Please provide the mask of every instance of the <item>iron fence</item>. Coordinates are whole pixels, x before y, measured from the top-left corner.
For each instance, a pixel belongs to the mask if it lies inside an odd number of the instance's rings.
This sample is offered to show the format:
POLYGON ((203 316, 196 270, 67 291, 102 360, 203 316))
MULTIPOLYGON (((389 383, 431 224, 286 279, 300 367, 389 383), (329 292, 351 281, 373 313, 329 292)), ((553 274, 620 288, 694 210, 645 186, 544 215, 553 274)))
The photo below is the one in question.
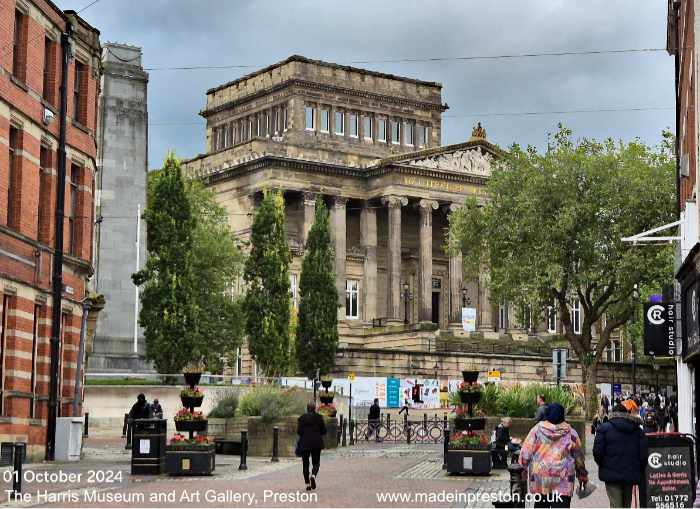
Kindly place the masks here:
POLYGON ((439 419, 436 414, 433 418, 429 418, 424 413, 424 418, 420 420, 410 420, 406 418, 392 421, 390 415, 375 421, 366 420, 358 421, 353 421, 351 428, 351 437, 355 443, 362 442, 377 441, 395 443, 436 444, 444 442, 446 433, 448 429, 447 418, 439 419))

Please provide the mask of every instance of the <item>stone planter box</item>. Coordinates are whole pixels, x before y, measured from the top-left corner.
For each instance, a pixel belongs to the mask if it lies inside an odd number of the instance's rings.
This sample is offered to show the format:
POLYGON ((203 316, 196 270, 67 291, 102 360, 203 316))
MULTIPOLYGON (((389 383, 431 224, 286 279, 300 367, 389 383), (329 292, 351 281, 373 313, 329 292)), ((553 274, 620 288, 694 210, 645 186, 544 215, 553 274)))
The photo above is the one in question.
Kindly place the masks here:
MULTIPOLYGON (((524 440, 532 427, 535 425, 534 419, 526 418, 512 418, 513 422, 510 428, 510 433, 511 437, 516 437, 524 440)), ((585 448, 586 425, 586 421, 575 418, 567 421, 577 432, 582 442, 582 444, 585 448)), ((500 422, 501 417, 486 417, 485 431, 489 433, 495 429, 500 422)), ((452 433, 455 429, 455 422, 453 417, 450 422, 450 429, 452 433)))
POLYGON ((212 443, 208 445, 190 445, 181 447, 175 446, 169 446, 166 450, 166 472, 170 475, 211 475, 215 468, 215 447, 212 443))
POLYGON ((234 440, 240 440, 241 436, 241 431, 247 429, 248 417, 243 416, 244 417, 218 418, 208 418, 208 428, 207 433, 211 440, 217 439, 234 440))
MULTIPOLYGON (((287 416, 271 422, 263 422, 261 417, 249 417, 247 422, 248 436, 248 456, 255 456, 272 457, 273 430, 274 425, 279 428, 279 440, 278 449, 280 457, 295 457, 294 451, 298 437, 297 432, 297 424, 299 416, 287 416)), ((325 419, 327 432, 324 438, 324 445, 326 449, 334 449, 338 447, 338 419, 325 419)))
POLYGON ((448 450, 447 455, 447 473, 454 474, 488 475, 491 470, 491 453, 487 450, 448 450))

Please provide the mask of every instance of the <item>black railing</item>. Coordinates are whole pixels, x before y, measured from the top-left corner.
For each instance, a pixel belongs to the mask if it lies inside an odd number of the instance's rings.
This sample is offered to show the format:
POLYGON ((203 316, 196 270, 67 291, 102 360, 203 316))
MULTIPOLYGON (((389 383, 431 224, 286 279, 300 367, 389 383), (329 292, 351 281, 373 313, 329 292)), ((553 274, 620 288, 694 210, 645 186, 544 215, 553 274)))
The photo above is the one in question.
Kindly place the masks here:
POLYGON ((392 420, 390 415, 375 421, 366 420, 355 422, 352 428, 354 443, 375 441, 395 443, 438 444, 444 441, 446 425, 446 419, 441 419, 436 415, 430 419, 425 413, 422 420, 392 420))

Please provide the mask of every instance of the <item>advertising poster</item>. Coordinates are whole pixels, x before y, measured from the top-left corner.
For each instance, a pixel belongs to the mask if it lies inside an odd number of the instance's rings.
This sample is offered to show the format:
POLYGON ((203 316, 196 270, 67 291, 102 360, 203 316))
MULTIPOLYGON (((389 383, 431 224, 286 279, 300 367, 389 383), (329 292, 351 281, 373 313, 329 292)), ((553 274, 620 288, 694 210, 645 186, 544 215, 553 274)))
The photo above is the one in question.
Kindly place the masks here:
POLYGON ((476 331, 476 308, 466 307, 462 307, 462 320, 463 330, 466 332, 472 332, 476 331))
POLYGON ((387 378, 386 400, 386 404, 387 408, 400 408, 402 403, 401 394, 401 383, 399 379, 392 377, 387 378))
POLYGON ((440 389, 439 380, 435 379, 413 378, 405 378, 401 380, 401 395, 404 400, 408 400, 410 408, 421 409, 431 409, 440 407, 440 389), (420 401, 414 401, 413 397, 414 391, 414 387, 418 388, 420 401))
POLYGON ((679 508, 692 507, 694 491, 692 441, 682 437, 649 437, 649 452, 645 477, 645 492, 646 503, 643 507, 658 508, 679 508))

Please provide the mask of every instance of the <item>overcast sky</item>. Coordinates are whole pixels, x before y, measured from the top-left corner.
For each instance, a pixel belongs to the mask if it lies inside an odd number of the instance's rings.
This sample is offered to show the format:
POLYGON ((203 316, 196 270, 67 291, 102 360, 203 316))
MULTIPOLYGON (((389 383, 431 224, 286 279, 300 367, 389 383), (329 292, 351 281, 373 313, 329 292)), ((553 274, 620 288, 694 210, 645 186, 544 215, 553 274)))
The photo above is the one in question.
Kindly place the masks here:
MULTIPOLYGON (((184 158, 204 151, 204 120, 197 115, 204 104, 206 89, 296 54, 339 63, 361 60, 515 54, 579 50, 605 50, 665 47, 666 0, 495 0, 488 2, 468 0, 438 1, 416 0, 349 1, 298 0, 290 1, 198 0, 100 0, 80 14, 101 31, 101 42, 112 41, 142 46, 145 67, 196 65, 253 65, 250 69, 179 71, 151 71, 148 94, 149 123, 173 122, 186 124, 151 125, 149 132, 149 166, 157 167, 170 147, 184 158)), ((443 116, 443 145, 467 140, 476 121, 481 120, 490 140, 504 147, 513 143, 543 145, 560 120, 573 129, 576 135, 599 138, 612 137, 627 140, 638 137, 649 143, 658 143, 662 129, 676 127, 674 110, 507 116, 490 116, 473 114, 628 108, 673 108, 673 58, 663 51, 636 54, 548 57, 451 62, 366 64, 361 67, 443 83, 443 101, 451 107, 443 116)), ((57 0, 62 9, 81 9, 89 0, 57 0)))

